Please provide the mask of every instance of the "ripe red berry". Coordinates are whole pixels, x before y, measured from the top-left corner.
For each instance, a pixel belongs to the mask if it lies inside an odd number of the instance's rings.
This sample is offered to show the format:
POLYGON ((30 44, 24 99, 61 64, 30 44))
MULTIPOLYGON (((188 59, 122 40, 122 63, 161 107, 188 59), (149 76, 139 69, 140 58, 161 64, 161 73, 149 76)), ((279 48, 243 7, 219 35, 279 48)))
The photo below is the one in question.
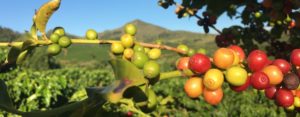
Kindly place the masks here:
POLYGON ((300 66, 300 49, 294 49, 291 54, 290 59, 291 63, 296 66, 300 66))
POLYGON ((240 62, 244 62, 243 61, 245 58, 245 54, 243 50, 240 46, 235 45, 231 45, 230 47, 229 45, 229 48, 235 51, 239 57, 240 62))
POLYGON ((280 106, 284 107, 288 107, 292 105, 293 105, 294 101, 294 97, 292 92, 289 90, 282 88, 283 89, 279 89, 276 93, 275 97, 276 103, 280 106))
POLYGON ((270 81, 267 75, 264 73, 260 71, 258 72, 256 72, 251 75, 251 83, 253 87, 253 88, 261 90, 264 89, 268 88, 270 84, 270 81))
POLYGON ((271 86, 265 89, 265 96, 270 99, 274 99, 275 97, 275 95, 278 89, 276 88, 278 87, 272 86, 271 86))
POLYGON ((282 72, 284 74, 288 73, 291 69, 291 67, 290 63, 283 59, 277 59, 275 60, 274 60, 272 64, 278 67, 282 72))
POLYGON ((183 57, 179 59, 177 65, 176 66, 178 70, 181 70, 188 69, 188 66, 190 57, 183 57))
POLYGON ((205 55, 198 53, 190 57, 189 64, 190 65, 188 65, 191 70, 197 73, 202 74, 200 73, 205 73, 207 70, 211 68, 211 63, 209 57, 208 57, 205 55))
POLYGON ((252 51, 249 55, 247 59, 249 69, 254 72, 256 71, 260 71, 268 62, 268 59, 266 53, 260 50, 256 50, 252 51))

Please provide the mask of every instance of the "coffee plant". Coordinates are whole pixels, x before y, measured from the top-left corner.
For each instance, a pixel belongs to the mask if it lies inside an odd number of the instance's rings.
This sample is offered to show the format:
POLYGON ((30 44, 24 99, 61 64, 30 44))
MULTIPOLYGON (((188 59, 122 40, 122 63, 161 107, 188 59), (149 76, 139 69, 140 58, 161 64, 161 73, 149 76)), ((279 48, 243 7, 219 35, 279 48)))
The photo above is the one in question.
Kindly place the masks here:
POLYGON ((33 24, 27 35, 27 39, 21 42, 1 42, 0 46, 9 47, 1 50, 1 57, 2 63, 0 67, 0 108, 4 116, 13 116, 17 115, 33 117, 46 116, 139 116, 147 117, 152 116, 299 116, 298 111, 300 107, 300 60, 299 37, 300 19, 299 10, 300 2, 296 0, 248 0, 244 1, 236 0, 205 0, 201 1, 183 0, 181 5, 172 0, 158 0, 159 5, 165 8, 175 5, 178 18, 189 16, 199 18, 197 24, 202 27, 207 34, 211 28, 220 33, 216 37, 216 44, 220 47, 209 57, 203 48, 191 48, 184 44, 180 44, 176 47, 165 45, 158 41, 154 43, 139 42, 135 37, 138 32, 138 28, 132 24, 127 24, 124 29, 124 33, 119 40, 112 40, 100 39, 96 31, 92 29, 87 30, 85 39, 72 39, 67 36, 63 27, 54 28, 50 36, 46 36, 46 25, 52 14, 59 9, 61 0, 50 0, 37 11, 33 18, 33 24), (45 52, 49 56, 55 56, 76 44, 110 44, 110 67, 105 67, 100 70, 76 69, 63 69, 43 71, 38 71, 23 69, 19 67, 36 48, 47 47, 45 52), (232 18, 241 18, 243 26, 233 26, 220 31, 213 25, 217 23, 217 19, 224 11, 232 18), (178 53, 180 57, 175 64, 175 68, 169 70, 163 69, 166 63, 159 62, 163 53, 162 49, 178 53), (201 16, 197 14, 198 10, 205 9, 201 16), (266 29, 267 24, 272 28, 270 30, 266 29), (240 12, 239 7, 245 8, 240 12))

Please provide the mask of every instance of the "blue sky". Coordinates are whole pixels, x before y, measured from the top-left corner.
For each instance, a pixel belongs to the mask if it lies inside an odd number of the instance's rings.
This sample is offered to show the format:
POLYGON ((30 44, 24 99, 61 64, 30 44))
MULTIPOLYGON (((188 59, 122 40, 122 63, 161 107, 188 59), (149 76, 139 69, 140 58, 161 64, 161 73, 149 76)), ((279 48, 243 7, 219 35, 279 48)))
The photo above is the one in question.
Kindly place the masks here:
MULTIPOLYGON (((48 23, 47 29, 51 29, 57 26, 63 26, 67 32, 74 34, 80 35, 80 36, 84 35, 86 30, 92 28, 100 32, 107 30, 118 28, 126 23, 135 19, 138 19, 173 30, 184 30, 196 32, 203 32, 202 27, 198 27, 196 23, 197 22, 196 18, 191 18, 177 19, 177 17, 174 13, 175 8, 174 6, 166 10, 157 5, 157 0, 62 0, 61 6, 59 10, 53 15, 48 23)), ((29 29, 32 23, 32 17, 34 14, 34 10, 39 8, 43 4, 49 0, 3 0, 0 5, 0 26, 8 27, 18 31, 23 32, 29 29)), ((216 25, 219 29, 235 24, 241 24, 236 20, 231 20, 223 14, 219 19, 216 25)), ((211 33, 215 33, 213 30, 211 33)))

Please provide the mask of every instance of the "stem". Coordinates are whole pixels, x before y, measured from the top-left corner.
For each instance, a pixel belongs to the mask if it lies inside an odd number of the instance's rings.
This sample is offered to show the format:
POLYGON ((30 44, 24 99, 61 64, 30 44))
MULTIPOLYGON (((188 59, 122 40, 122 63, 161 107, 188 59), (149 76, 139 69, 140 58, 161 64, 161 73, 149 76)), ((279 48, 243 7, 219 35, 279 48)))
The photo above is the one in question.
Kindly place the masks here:
POLYGON ((176 77, 184 76, 184 75, 181 71, 177 70, 176 71, 166 72, 161 73, 160 76, 160 80, 162 80, 176 77))
MULTIPOLYGON (((194 16, 200 20, 204 19, 199 16, 199 15, 191 13, 192 12, 187 12, 188 14, 194 16)), ((212 28, 220 34, 223 33, 213 25, 210 25, 208 26, 212 28)), ((177 7, 184 9, 185 7, 180 4, 179 4, 175 2, 174 2, 177 7)))
MULTIPOLYGON (((80 39, 71 39, 71 42, 74 44, 107 44, 118 43, 121 41, 113 40, 104 40, 106 39, 96 40, 80 39)), ((174 51, 181 54, 185 54, 185 52, 177 49, 177 48, 165 45, 158 44, 154 44, 141 42, 136 42, 136 44, 139 44, 144 47, 153 48, 157 48, 164 49, 172 51, 174 51)), ((3 46, 8 47, 13 46, 17 46, 22 44, 24 42, 0 42, 0 47, 3 46)), ((47 45, 52 44, 52 42, 47 40, 37 40, 37 41, 40 46, 44 46, 47 45)))

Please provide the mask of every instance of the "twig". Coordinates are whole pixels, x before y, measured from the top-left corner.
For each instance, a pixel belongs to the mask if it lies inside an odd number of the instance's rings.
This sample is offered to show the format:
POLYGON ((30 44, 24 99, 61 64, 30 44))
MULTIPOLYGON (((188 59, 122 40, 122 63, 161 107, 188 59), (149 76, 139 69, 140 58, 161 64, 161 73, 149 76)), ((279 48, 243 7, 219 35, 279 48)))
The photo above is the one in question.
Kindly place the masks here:
MULTIPOLYGON (((121 41, 113 40, 107 40, 103 39, 97 40, 79 39, 71 39, 72 44, 107 44, 118 43, 121 41)), ((148 43, 140 42, 136 42, 136 43, 141 45, 142 46, 150 48, 158 48, 167 50, 174 51, 181 54, 185 54, 185 52, 177 49, 177 48, 165 45, 157 44, 148 43)), ((24 42, 0 42, 0 48, 1 46, 3 47, 18 46, 22 44, 24 42)), ((50 41, 42 40, 38 40, 37 42, 39 46, 43 46, 48 45, 53 43, 50 41)))
MULTIPOLYGON (((188 14, 194 16, 200 20, 204 19, 203 18, 196 14, 190 13, 192 12, 187 12, 188 14)), ((209 25, 209 27, 210 27, 216 31, 220 34, 223 33, 213 25, 209 25)), ((178 7, 182 9, 186 8, 185 7, 175 2, 173 3, 178 7)))

